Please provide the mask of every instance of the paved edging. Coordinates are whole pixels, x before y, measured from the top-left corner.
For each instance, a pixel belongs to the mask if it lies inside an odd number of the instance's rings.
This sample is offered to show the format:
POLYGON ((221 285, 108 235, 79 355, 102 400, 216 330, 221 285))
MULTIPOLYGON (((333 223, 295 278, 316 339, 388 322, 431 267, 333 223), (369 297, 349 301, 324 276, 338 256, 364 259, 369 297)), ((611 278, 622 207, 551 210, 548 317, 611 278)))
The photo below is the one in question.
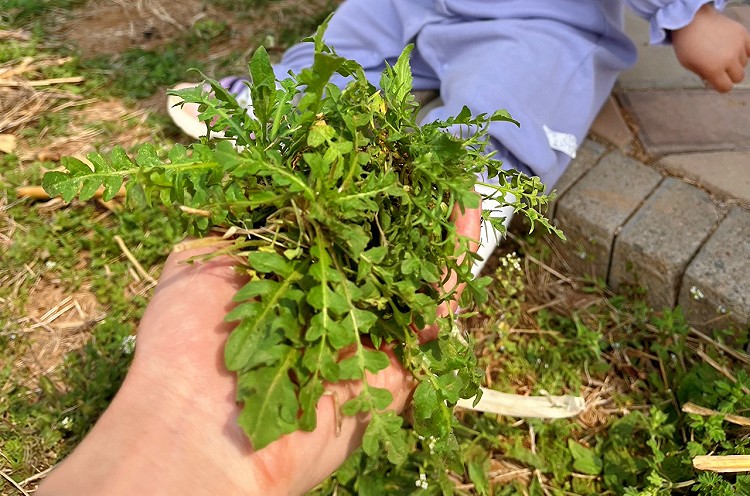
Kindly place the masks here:
POLYGON ((672 308, 679 303, 691 324, 699 327, 746 326, 750 316, 750 211, 735 205, 726 216, 727 208, 704 190, 679 178, 663 177, 660 172, 625 155, 588 140, 559 183, 561 187, 551 213, 556 223, 568 237, 568 242, 556 242, 562 257, 575 273, 592 275, 605 281, 616 291, 635 286, 646 288, 648 304, 657 309, 672 308))

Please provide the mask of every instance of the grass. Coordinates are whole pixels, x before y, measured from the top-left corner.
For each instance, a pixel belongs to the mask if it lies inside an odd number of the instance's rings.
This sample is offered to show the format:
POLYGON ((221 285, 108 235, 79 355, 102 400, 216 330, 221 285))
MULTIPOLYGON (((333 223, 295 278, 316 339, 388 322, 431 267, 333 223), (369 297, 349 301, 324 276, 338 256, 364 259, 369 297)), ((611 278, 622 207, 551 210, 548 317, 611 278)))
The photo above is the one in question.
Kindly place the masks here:
MULTIPOLYGON (((576 394, 587 399, 587 409, 576 418, 556 421, 522 420, 459 411, 461 460, 455 460, 449 473, 437 471, 426 440, 412 438, 408 462, 398 467, 357 454, 314 494, 438 494, 442 491, 482 495, 719 495, 750 494, 750 476, 695 472, 690 461, 699 454, 750 454, 748 430, 725 415, 749 416, 750 406, 749 358, 743 351, 748 336, 728 331, 706 336, 688 327, 680 311, 655 311, 646 307, 638 291, 626 296, 611 295, 598 282, 554 275, 564 269, 543 237, 520 236, 507 243, 508 257, 500 257, 489 303, 462 323, 474 339, 489 386, 518 394, 576 394), (721 414, 699 415, 681 411, 689 402, 721 414)), ((17 66, 26 56, 38 61, 73 57, 62 64, 44 64, 23 76, 32 79, 84 76, 85 82, 53 88, 65 97, 45 101, 23 124, 0 132, 13 133, 21 142, 15 155, 0 154, 0 470, 30 494, 40 474, 62 458, 81 440, 116 392, 130 364, 132 336, 151 293, 151 284, 137 273, 114 236, 119 236, 146 271, 156 278, 171 245, 179 239, 178 221, 166 211, 129 212, 95 202, 66 204, 18 199, 16 187, 39 184, 43 172, 59 165, 42 154, 64 139, 88 136, 92 147, 107 148, 140 125, 148 139, 162 145, 171 139, 163 117, 81 120, 81 108, 73 105, 53 113, 49 109, 91 98, 101 101, 124 99, 124 108, 181 79, 190 65, 213 71, 238 66, 238 53, 210 59, 211 49, 230 35, 221 20, 204 20, 156 50, 130 50, 111 57, 82 61, 78 54, 44 41, 51 9, 72 8, 83 3, 71 0, 12 2, 0 18, 0 29, 31 28, 30 38, 0 43, 0 64, 17 66)), ((282 46, 307 33, 319 17, 290 12, 273 31, 282 46)), ((280 6, 272 0, 243 1, 244 16, 280 6)), ((22 494, 6 480, 0 478, 0 495, 22 494)), ((24 109, 32 109, 42 95, 29 92, 24 109)))

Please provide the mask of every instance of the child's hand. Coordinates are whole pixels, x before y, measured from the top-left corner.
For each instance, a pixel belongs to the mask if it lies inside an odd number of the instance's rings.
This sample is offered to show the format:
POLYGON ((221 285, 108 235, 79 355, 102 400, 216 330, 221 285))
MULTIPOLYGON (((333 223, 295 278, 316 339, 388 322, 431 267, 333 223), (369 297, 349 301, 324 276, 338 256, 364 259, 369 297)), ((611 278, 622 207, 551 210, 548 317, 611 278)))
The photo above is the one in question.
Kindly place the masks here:
POLYGON ((750 34, 745 27, 716 11, 712 4, 706 4, 698 11, 690 24, 672 33, 672 43, 677 58, 682 65, 695 73, 719 92, 727 92, 744 79, 744 70, 750 55, 750 34))

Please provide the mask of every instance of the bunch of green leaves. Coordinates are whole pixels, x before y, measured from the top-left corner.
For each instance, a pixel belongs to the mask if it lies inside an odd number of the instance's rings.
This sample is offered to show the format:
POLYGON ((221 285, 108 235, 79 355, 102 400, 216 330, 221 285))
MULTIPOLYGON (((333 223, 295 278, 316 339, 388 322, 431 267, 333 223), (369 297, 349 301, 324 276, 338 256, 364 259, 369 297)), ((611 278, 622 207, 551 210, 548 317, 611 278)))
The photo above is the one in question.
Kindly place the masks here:
POLYGON ((140 208, 160 203, 168 208, 183 207, 185 233, 199 237, 218 227, 234 235, 232 243, 216 253, 233 253, 249 282, 235 294, 237 305, 226 318, 238 324, 227 340, 225 366, 238 374, 238 401, 245 405, 239 421, 257 449, 296 429, 311 430, 316 426, 316 405, 329 381, 363 380, 360 395, 341 405, 343 415, 369 414, 371 419, 362 446, 368 455, 384 451, 392 463, 404 462, 408 438, 400 417, 387 409, 393 399, 390 391, 368 385, 364 376, 390 367, 387 345, 420 382, 414 393, 414 428, 418 436, 433 439, 432 452, 456 453, 452 407, 460 399, 477 395, 480 378, 471 344, 452 332, 454 316, 437 318, 438 307, 458 297, 454 286, 447 286, 450 273, 466 288, 459 297, 462 305, 485 302, 488 278, 472 279, 471 269, 476 257, 454 223, 455 213, 480 206, 480 197, 472 191, 481 173, 494 183, 492 197, 504 203, 511 194, 517 211, 552 230, 535 208, 547 201, 539 180, 501 169, 501 163, 484 153, 490 122, 516 122, 504 111, 474 117, 466 107, 454 119, 417 126, 408 47, 395 64, 384 71, 378 90, 367 80, 360 64, 339 56, 322 41, 325 23, 311 40, 316 50, 312 67, 277 83, 266 51, 260 47, 250 61, 252 112, 242 106, 216 81, 177 93, 187 102, 197 103, 209 134, 221 133, 221 139, 204 139, 188 148, 175 145, 164 158, 149 144, 140 147, 133 160, 119 147, 106 157, 94 152, 88 156, 91 166, 70 157, 62 160, 67 172, 50 172, 44 176, 43 186, 52 195, 87 200, 103 185, 105 199, 113 197, 127 177, 128 201, 140 208), (423 344, 412 328, 439 327, 439 339, 423 344), (343 90, 330 82, 333 76, 351 79, 343 90))

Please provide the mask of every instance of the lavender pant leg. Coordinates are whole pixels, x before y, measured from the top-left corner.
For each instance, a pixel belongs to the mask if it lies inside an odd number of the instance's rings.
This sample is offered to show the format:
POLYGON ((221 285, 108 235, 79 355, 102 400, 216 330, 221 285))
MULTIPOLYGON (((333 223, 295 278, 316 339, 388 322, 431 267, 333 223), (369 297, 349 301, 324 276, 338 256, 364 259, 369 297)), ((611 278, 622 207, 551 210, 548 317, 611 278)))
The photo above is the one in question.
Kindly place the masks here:
MULTIPOLYGON (((417 33, 425 23, 434 22, 441 17, 433 10, 433 0, 347 0, 340 5, 330 21, 324 37, 326 43, 334 48, 339 55, 355 60, 364 68, 368 80, 377 86, 386 63, 393 64, 406 46, 414 39, 417 33)), ((310 42, 295 45, 285 52, 280 63, 275 66, 276 77, 284 78, 289 71, 296 73, 312 64, 313 56, 313 46, 310 42)), ((412 57, 412 67, 415 89, 437 89, 438 83, 433 72, 420 58, 418 54, 412 57)), ((339 86, 344 86, 346 81, 341 77, 332 81, 339 86)))
POLYGON ((489 113, 505 108, 521 123, 520 129, 508 123, 493 123, 490 128, 492 142, 499 152, 499 157, 514 167, 538 176, 550 187, 556 182, 569 163, 578 143, 584 139, 593 120, 612 89, 618 73, 633 62, 626 51, 620 53, 610 47, 603 36, 550 19, 511 18, 467 19, 452 24, 431 24, 424 27, 417 36, 417 50, 437 74, 443 105, 429 112, 424 120, 442 119, 455 114, 465 105, 474 113, 489 113))

